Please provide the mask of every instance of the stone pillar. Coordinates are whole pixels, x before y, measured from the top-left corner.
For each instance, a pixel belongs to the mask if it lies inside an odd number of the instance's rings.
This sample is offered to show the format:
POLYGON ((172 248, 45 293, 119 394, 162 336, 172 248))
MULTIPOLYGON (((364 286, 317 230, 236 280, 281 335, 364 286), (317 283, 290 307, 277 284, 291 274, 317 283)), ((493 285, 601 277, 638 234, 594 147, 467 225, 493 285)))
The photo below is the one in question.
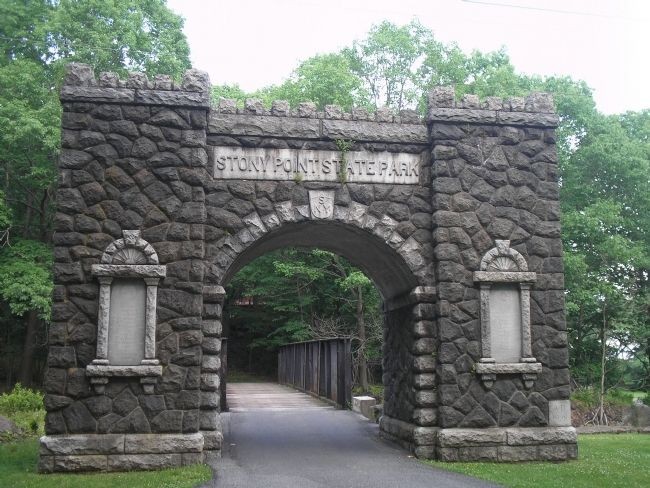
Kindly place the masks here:
POLYGON ((114 73, 102 73, 97 80, 89 65, 70 64, 62 89, 62 149, 59 161, 59 181, 54 228, 54 292, 48 368, 45 376, 46 436, 41 439, 40 471, 65 471, 147 469, 202 462, 204 441, 201 418, 203 321, 205 182, 209 180, 207 169, 206 133, 210 85, 206 74, 190 69, 179 83, 164 75, 151 80, 136 72, 123 81, 114 73), (95 359, 108 364, 107 339, 109 312, 98 318, 98 302, 110 300, 111 280, 92 276, 91 267, 98 264, 104 250, 126 230, 136 230, 149 242, 168 271, 156 286, 153 281, 147 282, 146 301, 158 312, 147 316, 156 321, 154 334, 146 335, 143 365, 112 370, 109 376, 92 379, 104 386, 92 390, 85 368, 95 359), (139 378, 144 370, 162 371, 162 376, 139 378))
POLYGON ((221 346, 222 325, 221 321, 225 291, 222 286, 211 285, 203 287, 203 319, 202 328, 203 332, 201 374, 201 397, 200 428, 204 438, 204 449, 207 456, 220 456, 223 437, 220 418, 221 393, 220 377, 219 373, 222 366, 220 358, 221 346))
POLYGON ((383 415, 380 420, 381 435, 398 443, 423 458, 433 458, 435 454, 435 444, 437 429, 437 404, 435 368, 436 363, 434 354, 437 348, 436 325, 435 321, 437 314, 435 287, 418 286, 407 295, 387 301, 384 305, 385 318, 384 337, 383 364, 384 375, 383 382, 386 388, 383 415))
POLYGON ((429 95, 428 119, 432 154, 432 186, 434 254, 439 315, 437 319, 439 344, 436 352, 438 427, 435 457, 449 461, 489 460, 493 461, 560 460, 577 457, 576 436, 566 413, 561 420, 556 418, 569 398, 568 344, 564 317, 562 247, 560 236, 558 175, 555 128, 558 122, 551 98, 545 94, 533 94, 526 98, 501 99, 490 97, 483 101, 470 94, 457 102, 452 88, 436 88, 429 95), (497 240, 507 243, 520 254, 537 281, 521 284, 521 322, 530 321, 530 330, 522 329, 522 358, 515 364, 489 366, 495 373, 483 382, 476 370, 484 350, 490 351, 489 336, 481 336, 481 316, 489 313, 488 304, 480 301, 481 287, 489 284, 475 282, 473 276, 486 252, 498 245, 497 240), (540 374, 529 374, 533 369, 542 367, 540 374))

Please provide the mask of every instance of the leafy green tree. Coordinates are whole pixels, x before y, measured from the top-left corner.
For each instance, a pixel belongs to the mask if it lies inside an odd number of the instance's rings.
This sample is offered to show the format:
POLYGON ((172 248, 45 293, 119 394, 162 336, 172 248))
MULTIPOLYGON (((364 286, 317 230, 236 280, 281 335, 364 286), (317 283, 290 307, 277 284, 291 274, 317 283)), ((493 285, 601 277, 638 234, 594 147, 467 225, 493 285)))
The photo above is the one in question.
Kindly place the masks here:
POLYGON ((303 101, 313 101, 319 109, 323 109, 325 105, 332 104, 341 105, 344 109, 349 110, 354 106, 367 106, 367 93, 363 90, 361 81, 352 71, 348 58, 338 53, 316 55, 299 64, 288 81, 274 89, 271 89, 269 95, 277 99, 286 99, 294 106, 303 101))
POLYGON ((25 330, 19 381, 24 385, 30 385, 32 381, 33 359, 39 325, 49 318, 53 286, 51 273, 52 255, 49 246, 34 240, 18 240, 0 250, 0 298, 7 304, 12 315, 24 318, 25 330))
POLYGON ((48 37, 51 41, 49 48, 49 57, 56 60, 84 62, 90 64, 98 71, 116 71, 124 75, 128 71, 140 71, 151 75, 161 73, 179 77, 189 66, 189 47, 182 31, 183 20, 169 9, 164 0, 149 0, 138 2, 130 0, 113 0, 109 2, 101 0, 58 0, 47 24, 42 27, 48 31, 48 37))
POLYGON ((650 147, 645 136, 647 119, 644 113, 619 117, 594 114, 584 125, 584 131, 567 153, 562 166, 562 184, 563 236, 567 268, 567 305, 569 329, 572 339, 574 374, 590 383, 589 372, 597 371, 602 403, 595 420, 605 422, 602 399, 609 384, 607 377, 622 349, 635 355, 645 364, 649 364, 647 331, 650 327, 647 310, 650 251, 650 191, 650 147))
POLYGON ((34 238, 47 241, 50 233, 51 193, 56 177, 56 169, 53 163, 58 153, 60 134, 59 128, 61 108, 56 94, 51 87, 52 79, 44 66, 32 60, 21 59, 0 67, 0 155, 0 175, 2 175, 5 201, 13 210, 15 231, 24 238, 34 238))
POLYGON ((423 71, 419 69, 422 62, 434 42, 432 32, 415 20, 404 26, 398 26, 390 22, 385 21, 372 27, 366 39, 354 42, 352 47, 344 49, 341 53, 348 58, 352 70, 361 78, 374 106, 388 106, 400 110, 416 103, 422 93, 423 71))
POLYGON ((246 99, 251 97, 251 95, 245 92, 238 84, 230 85, 225 84, 223 85, 213 85, 211 91, 211 96, 214 103, 218 105, 220 98, 232 99, 236 101, 239 107, 243 107, 246 99))

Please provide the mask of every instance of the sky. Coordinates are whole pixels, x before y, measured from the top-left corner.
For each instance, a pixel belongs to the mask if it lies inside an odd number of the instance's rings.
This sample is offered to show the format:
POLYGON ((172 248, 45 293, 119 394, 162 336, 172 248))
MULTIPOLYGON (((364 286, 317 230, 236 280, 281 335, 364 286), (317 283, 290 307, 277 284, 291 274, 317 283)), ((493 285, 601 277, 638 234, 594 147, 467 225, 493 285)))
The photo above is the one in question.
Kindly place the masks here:
POLYGON ((283 82, 300 62, 318 53, 334 52, 366 36, 371 26, 386 19, 402 26, 415 18, 432 31, 437 39, 446 43, 455 41, 466 53, 476 49, 486 52, 505 47, 517 72, 544 75, 566 75, 586 81, 593 90, 598 109, 607 114, 650 108, 650 1, 644 0, 265 0, 168 0, 169 7, 185 19, 184 31, 190 44, 192 64, 195 68, 207 71, 213 84, 239 84, 246 92, 283 82))

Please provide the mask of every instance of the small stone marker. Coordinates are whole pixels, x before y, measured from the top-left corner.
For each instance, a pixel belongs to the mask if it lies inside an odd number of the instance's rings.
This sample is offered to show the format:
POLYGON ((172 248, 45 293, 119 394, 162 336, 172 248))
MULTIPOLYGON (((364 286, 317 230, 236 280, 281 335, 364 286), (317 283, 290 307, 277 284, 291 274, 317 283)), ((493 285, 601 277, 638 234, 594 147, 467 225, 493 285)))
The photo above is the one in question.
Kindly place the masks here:
POLYGON ((375 398, 368 396, 355 396, 353 398, 352 407, 353 411, 360 413, 370 420, 374 420, 374 412, 373 408, 377 403, 375 398))

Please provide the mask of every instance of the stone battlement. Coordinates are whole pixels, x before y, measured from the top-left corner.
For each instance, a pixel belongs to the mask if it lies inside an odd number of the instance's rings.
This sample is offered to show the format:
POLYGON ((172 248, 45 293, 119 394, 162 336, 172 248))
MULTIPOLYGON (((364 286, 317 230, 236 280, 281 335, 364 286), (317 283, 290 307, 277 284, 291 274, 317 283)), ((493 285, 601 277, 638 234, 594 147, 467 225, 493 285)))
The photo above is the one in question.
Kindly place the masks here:
POLYGON ((130 73, 126 80, 120 79, 117 73, 109 72, 102 72, 97 79, 92 68, 86 64, 76 63, 71 63, 66 66, 66 74, 60 94, 61 100, 65 102, 88 102, 154 105, 168 105, 203 108, 210 108, 210 82, 207 73, 193 69, 187 70, 180 83, 174 82, 169 75, 156 75, 152 82, 144 73, 130 73))
POLYGON ((97 79, 92 68, 86 64, 72 63, 67 66, 65 81, 61 91, 61 101, 74 102, 130 103, 149 105, 171 105, 210 108, 213 114, 282 117, 298 119, 319 119, 415 125, 430 122, 457 122, 549 127, 556 127, 558 122, 552 95, 545 93, 535 92, 526 97, 486 97, 483 101, 476 95, 467 94, 457 100, 454 87, 444 86, 432 88, 428 96, 428 111, 426 119, 415 110, 407 109, 396 112, 389 108, 382 107, 373 112, 357 107, 348 112, 338 105, 327 105, 320 112, 314 102, 303 102, 293 109, 287 100, 274 100, 270 109, 265 107, 260 99, 247 99, 241 109, 233 99, 221 98, 215 106, 211 104, 210 83, 207 73, 193 69, 187 70, 180 82, 175 82, 169 75, 156 75, 152 81, 143 73, 130 73, 126 80, 119 78, 118 74, 111 72, 102 72, 97 79))

